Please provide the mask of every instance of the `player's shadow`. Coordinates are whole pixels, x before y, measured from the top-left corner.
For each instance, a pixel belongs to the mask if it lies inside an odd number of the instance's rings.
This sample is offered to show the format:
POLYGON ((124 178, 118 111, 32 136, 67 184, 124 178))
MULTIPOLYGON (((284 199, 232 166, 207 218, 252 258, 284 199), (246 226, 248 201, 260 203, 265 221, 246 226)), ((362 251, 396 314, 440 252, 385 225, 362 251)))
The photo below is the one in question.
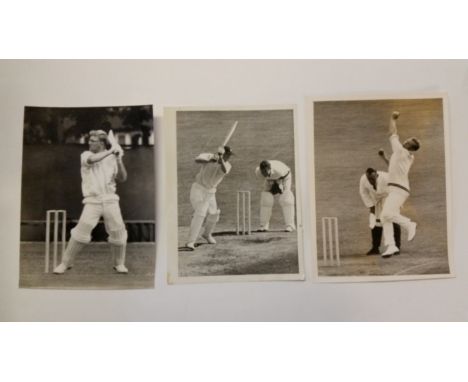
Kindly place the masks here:
MULTIPOLYGON (((244 237, 248 239, 246 243, 266 243, 283 240, 283 238, 275 236, 269 237, 269 233, 284 233, 284 230, 270 230, 266 232, 265 231, 255 230, 257 231, 252 231, 250 235, 244 234, 237 234, 237 231, 226 231, 216 232, 211 235, 218 237, 227 236, 238 236, 239 238, 244 237), (261 234, 258 236, 252 236, 255 234, 261 234)), ((185 246, 182 246, 177 248, 179 252, 191 252, 194 250, 185 246)), ((196 243, 195 248, 202 246, 210 245, 212 244, 206 243, 196 243)))
MULTIPOLYGON (((217 231, 219 232, 215 232, 211 235, 214 236, 248 236, 250 235, 240 233, 239 235, 237 233, 237 231, 217 231)), ((266 235, 270 233, 283 233, 287 231, 283 230, 272 230, 264 231, 256 230, 252 230, 251 233, 253 234, 257 233, 266 235)))

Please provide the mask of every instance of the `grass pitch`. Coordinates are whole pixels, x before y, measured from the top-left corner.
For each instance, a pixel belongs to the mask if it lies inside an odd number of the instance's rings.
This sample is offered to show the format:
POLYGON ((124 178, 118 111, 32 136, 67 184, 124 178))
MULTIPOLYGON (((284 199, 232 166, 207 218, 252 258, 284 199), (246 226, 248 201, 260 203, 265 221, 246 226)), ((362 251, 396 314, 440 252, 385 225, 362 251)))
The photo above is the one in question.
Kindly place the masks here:
POLYGON ((449 273, 447 226, 447 215, 443 112, 442 99, 422 99, 418 100, 394 100, 317 102, 314 107, 315 164, 317 248, 319 276, 422 275, 449 273), (411 194, 401 212, 418 223, 416 238, 411 242, 406 242, 406 233, 402 232, 402 254, 385 260, 375 256, 364 256, 371 246, 371 234, 368 225, 368 210, 363 204, 359 195, 359 179, 368 167, 387 172, 387 166, 377 155, 379 148, 383 148, 390 156, 391 150, 387 134, 390 115, 395 110, 400 110, 401 116, 397 123, 401 141, 414 135, 421 140, 421 149, 415 153, 415 160, 410 172, 411 194), (322 260, 322 231, 321 220, 323 216, 338 216, 342 266, 325 266, 322 260))
POLYGON ((237 235, 233 232, 218 232, 214 236, 218 244, 212 245, 201 239, 197 243, 196 251, 191 251, 184 247, 184 241, 180 239, 186 237, 189 227, 179 229, 179 277, 232 275, 279 274, 298 274, 297 236, 295 232, 291 233, 277 231, 261 232, 254 232, 250 235, 237 235))
MULTIPOLYGON (((235 154, 231 159, 232 169, 219 186, 216 195, 218 207, 221 211, 220 221, 215 230, 216 245, 202 245, 192 252, 179 248, 179 276, 185 277, 192 276, 267 274, 287 274, 299 272, 297 232, 290 233, 280 232, 285 229, 281 209, 276 196, 270 226, 273 231, 268 233, 254 233, 250 236, 237 236, 233 233, 236 228, 236 195, 238 190, 251 191, 252 211, 252 230, 256 231, 259 227, 260 195, 263 185, 263 179, 255 176, 255 169, 262 160, 277 159, 289 166, 293 175, 293 192, 295 193, 294 121, 292 110, 265 110, 261 111, 185 111, 177 113, 178 227, 178 237, 179 247, 185 245, 193 211, 189 198, 191 186, 200 167, 193 161, 200 153, 216 151, 234 122, 239 121, 238 126, 229 144, 235 154)), ((201 238, 198 243, 204 243, 201 238)))
POLYGON ((44 243, 38 242, 22 242, 20 249, 20 287, 27 288, 74 289, 145 289, 154 287, 155 255, 155 243, 127 243, 126 264, 129 274, 118 274, 113 269, 113 260, 108 243, 91 243, 76 257, 73 268, 61 275, 52 274, 52 255, 50 259, 51 268, 49 273, 44 273, 44 243))

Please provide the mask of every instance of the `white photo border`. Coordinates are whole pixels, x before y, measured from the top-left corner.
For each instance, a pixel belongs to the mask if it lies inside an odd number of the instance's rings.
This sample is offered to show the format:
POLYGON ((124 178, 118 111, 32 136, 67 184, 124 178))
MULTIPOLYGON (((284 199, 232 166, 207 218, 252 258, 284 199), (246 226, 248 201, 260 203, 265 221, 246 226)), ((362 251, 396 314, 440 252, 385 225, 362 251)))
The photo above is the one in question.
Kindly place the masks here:
POLYGON ((175 208, 164 207, 163 214, 167 227, 175 229, 168 229, 167 240, 168 249, 167 262, 167 284, 194 283, 212 283, 254 281, 305 281, 304 264, 304 252, 303 248, 304 234, 302 207, 301 185, 302 181, 299 168, 300 161, 297 135, 298 137, 297 109, 296 105, 276 105, 266 106, 246 105, 239 106, 169 107, 164 107, 163 128, 165 136, 164 143, 169 149, 165 151, 166 171, 165 184, 166 206, 175 206, 175 208), (298 273, 290 274, 233 275, 213 276, 199 276, 179 277, 178 272, 178 210, 177 197, 178 193, 172 191, 177 190, 177 122, 176 118, 177 112, 184 111, 266 111, 269 110, 293 110, 294 136, 294 156, 296 164, 295 177, 297 238, 298 256, 298 273))
POLYGON ((314 251, 312 258, 313 277, 311 281, 323 283, 343 283, 366 282, 387 282, 417 280, 440 279, 455 278, 453 248, 452 199, 452 172, 450 128, 448 92, 433 92, 413 93, 409 92, 407 93, 383 93, 369 94, 369 93, 338 96, 323 96, 319 97, 309 96, 305 97, 305 108, 306 114, 305 125, 309 135, 310 148, 308 161, 309 165, 308 174, 309 180, 308 185, 312 201, 310 204, 311 208, 311 228, 310 237, 312 247, 314 251), (392 275, 374 276, 320 276, 318 272, 318 257, 316 211, 315 165, 315 137, 314 114, 314 105, 316 102, 339 101, 358 101, 391 100, 432 99, 442 99, 443 107, 444 141, 445 173, 446 209, 447 225, 447 253, 449 268, 449 273, 445 274, 411 275, 404 275, 396 276, 392 275))

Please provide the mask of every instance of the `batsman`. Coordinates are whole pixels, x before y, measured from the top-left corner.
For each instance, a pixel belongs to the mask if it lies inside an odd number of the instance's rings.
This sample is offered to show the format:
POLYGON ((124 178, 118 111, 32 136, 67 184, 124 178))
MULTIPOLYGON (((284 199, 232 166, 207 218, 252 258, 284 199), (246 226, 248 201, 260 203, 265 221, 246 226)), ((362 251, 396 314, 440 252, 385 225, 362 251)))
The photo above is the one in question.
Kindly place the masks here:
POLYGON ((195 162, 202 165, 191 188, 190 195, 190 201, 194 210, 190 226, 186 247, 191 250, 195 250, 195 245, 205 222, 203 233, 200 235, 210 244, 216 244, 216 240, 213 238, 212 234, 219 219, 221 211, 218 208, 215 195, 218 186, 226 175, 230 172, 232 167, 229 160, 233 153, 230 146, 227 145, 237 126, 238 122, 236 121, 231 128, 222 145, 218 148, 217 153, 202 153, 195 158, 195 162))
POLYGON ((102 216, 106 231, 109 235, 108 239, 114 259, 114 270, 118 273, 129 273, 125 263, 127 233, 120 209, 119 198, 116 192, 116 182, 125 182, 127 178, 127 172, 122 159, 124 152, 115 140, 111 130, 108 135, 104 130, 91 130, 89 134, 89 149, 81 154, 81 170, 83 201, 83 210, 77 225, 71 231, 71 237, 61 262, 54 270, 54 274, 62 274, 73 266, 74 259, 91 240, 91 232, 98 223, 102 216))
POLYGON ((290 168, 282 162, 277 160, 263 160, 255 170, 256 175, 265 178, 260 201, 260 232, 268 231, 275 197, 278 197, 278 201, 282 209, 285 225, 285 232, 291 232, 295 230, 295 197, 291 190, 292 180, 292 174, 290 168))

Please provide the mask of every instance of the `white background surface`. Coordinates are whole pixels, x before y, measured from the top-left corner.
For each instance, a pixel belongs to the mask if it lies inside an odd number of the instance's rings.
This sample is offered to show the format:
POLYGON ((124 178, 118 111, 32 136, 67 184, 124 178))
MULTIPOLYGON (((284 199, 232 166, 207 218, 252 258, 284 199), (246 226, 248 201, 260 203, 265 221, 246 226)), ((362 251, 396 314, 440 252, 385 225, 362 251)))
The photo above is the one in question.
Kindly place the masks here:
POLYGON ((258 320, 264 321, 293 320, 380 320, 385 321, 400 320, 433 321, 468 320, 468 262, 466 258, 468 217, 466 162, 468 111, 468 61, 242 61, 46 62, 2 62, 0 66, 0 159, 0 199, 1 211, 0 244, 0 320, 17 321, 137 321, 258 320), (157 184, 164 182, 164 151, 172 149, 163 145, 162 110, 164 106, 207 106, 297 104, 301 156, 305 162, 297 164, 301 171, 305 230, 305 259, 306 281, 284 282, 166 285, 166 255, 171 249, 166 246, 165 237, 169 228, 160 218, 164 207, 164 193, 157 191, 157 257, 155 289, 134 291, 72 291, 19 289, 19 242, 23 107, 27 105, 48 106, 97 106, 153 103, 156 115, 157 145, 157 184), (312 281, 313 244, 311 240, 313 205, 308 199, 308 179, 306 155, 308 134, 304 125, 304 96, 321 96, 418 93, 428 92, 448 92, 451 147, 453 210, 452 217, 455 278, 438 280, 349 284, 319 284, 312 281))

